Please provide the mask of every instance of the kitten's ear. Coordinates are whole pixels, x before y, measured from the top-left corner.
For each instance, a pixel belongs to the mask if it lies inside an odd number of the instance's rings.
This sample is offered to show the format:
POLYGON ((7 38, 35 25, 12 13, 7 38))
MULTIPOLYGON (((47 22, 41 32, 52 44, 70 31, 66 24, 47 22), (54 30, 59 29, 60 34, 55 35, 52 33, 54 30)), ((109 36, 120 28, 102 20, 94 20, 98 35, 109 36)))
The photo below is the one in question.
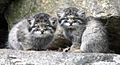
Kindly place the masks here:
POLYGON ((28 17, 27 22, 31 25, 32 24, 31 21, 30 17, 29 19, 28 17))
POLYGON ((58 18, 60 18, 64 16, 64 12, 58 12, 57 14, 58 18))
POLYGON ((30 16, 26 16, 25 18, 30 25, 31 25, 31 17, 30 16))
POLYGON ((77 13, 80 19, 81 18, 85 23, 87 20, 86 14, 84 10, 79 10, 77 13))
POLYGON ((31 25, 32 24, 31 21, 31 17, 29 16, 26 17, 28 23, 31 25))
POLYGON ((62 8, 61 8, 57 10, 57 14, 58 18, 59 18, 63 17, 65 13, 64 13, 62 8))
POLYGON ((33 17, 29 17, 28 19, 27 17, 27 21, 31 27, 34 26, 35 19, 33 17))
POLYGON ((85 11, 78 11, 77 14, 78 14, 80 18, 85 19, 86 18, 86 14, 85 11))
POLYGON ((56 17, 52 17, 49 19, 52 26, 55 27, 57 26, 58 20, 56 17))

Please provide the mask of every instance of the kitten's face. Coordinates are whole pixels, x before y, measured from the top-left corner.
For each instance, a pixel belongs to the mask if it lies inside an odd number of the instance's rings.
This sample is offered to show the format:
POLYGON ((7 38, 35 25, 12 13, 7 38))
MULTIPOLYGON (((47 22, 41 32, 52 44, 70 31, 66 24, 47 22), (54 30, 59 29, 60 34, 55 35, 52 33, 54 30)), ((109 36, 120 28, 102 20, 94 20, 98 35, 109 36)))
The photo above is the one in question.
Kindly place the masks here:
POLYGON ((82 25, 83 24, 85 23, 78 17, 71 15, 61 18, 61 20, 59 22, 61 25, 62 26, 65 28, 70 29, 75 29, 82 25))
POLYGON ((76 29, 82 25, 85 24, 84 17, 84 13, 80 12, 82 13, 79 13, 78 9, 74 8, 66 8, 68 9, 64 9, 61 13, 58 14, 59 20, 59 24, 66 29, 76 29))
POLYGON ((53 36, 53 34, 55 31, 55 30, 51 23, 49 19, 50 19, 50 16, 46 14, 39 14, 35 16, 34 17, 34 18, 29 21, 30 25, 29 32, 30 32, 32 36, 39 37, 44 37, 53 36))

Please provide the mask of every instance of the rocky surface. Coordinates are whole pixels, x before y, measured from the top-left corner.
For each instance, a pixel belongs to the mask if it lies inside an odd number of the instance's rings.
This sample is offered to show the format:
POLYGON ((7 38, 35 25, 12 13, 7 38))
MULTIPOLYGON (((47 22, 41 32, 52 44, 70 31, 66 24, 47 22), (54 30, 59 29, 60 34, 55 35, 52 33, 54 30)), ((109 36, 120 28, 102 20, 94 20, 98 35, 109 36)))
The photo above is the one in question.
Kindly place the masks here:
POLYGON ((95 53, 70 53, 62 52, 46 51, 25 51, 15 50, 11 50, 1 49, 0 52, 0 64, 3 65, 120 65, 120 55, 115 54, 111 54, 95 53))
POLYGON ((113 1, 115 0, 68 0, 70 1, 66 0, 18 0, 20 1, 16 0, 12 2, 7 11, 5 15, 8 22, 10 26, 10 29, 14 23, 20 19, 27 16, 31 15, 35 13, 41 12, 45 12, 50 14, 54 16, 56 16, 56 11, 62 8, 70 7, 70 6, 79 8, 80 10, 81 8, 86 11, 87 16, 91 16, 100 17, 104 16, 106 17, 115 16, 119 16, 120 12, 119 10, 120 6, 119 7, 120 2, 119 4, 120 1, 119 0, 113 1))

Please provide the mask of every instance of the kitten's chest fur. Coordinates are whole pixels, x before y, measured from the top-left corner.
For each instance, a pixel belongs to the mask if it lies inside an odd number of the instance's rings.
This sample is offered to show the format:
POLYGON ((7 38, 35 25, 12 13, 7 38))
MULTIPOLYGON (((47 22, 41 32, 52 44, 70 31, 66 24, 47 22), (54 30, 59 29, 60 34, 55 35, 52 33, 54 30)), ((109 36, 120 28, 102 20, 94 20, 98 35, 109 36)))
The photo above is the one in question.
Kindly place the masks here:
POLYGON ((81 35, 82 35, 85 29, 85 26, 81 26, 75 29, 66 29, 65 33, 67 38, 70 40, 75 41, 79 41, 81 39, 81 35))
POLYGON ((54 36, 42 37, 38 37, 28 36, 30 37, 25 37, 27 38, 23 41, 26 43, 28 43, 23 45, 27 47, 26 48, 28 47, 28 49, 40 50, 44 50, 48 47, 47 46, 51 41, 53 37, 54 36))

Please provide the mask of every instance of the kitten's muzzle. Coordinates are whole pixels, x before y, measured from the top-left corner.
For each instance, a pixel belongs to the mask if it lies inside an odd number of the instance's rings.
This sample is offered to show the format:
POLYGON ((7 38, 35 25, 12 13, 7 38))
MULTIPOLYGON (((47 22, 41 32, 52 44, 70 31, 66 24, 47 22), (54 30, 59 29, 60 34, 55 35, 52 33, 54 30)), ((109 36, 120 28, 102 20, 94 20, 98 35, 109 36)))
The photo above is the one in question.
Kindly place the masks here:
POLYGON ((73 23, 70 23, 70 25, 71 27, 73 23))
POLYGON ((42 29, 41 34, 44 34, 44 30, 43 31, 42 29))

